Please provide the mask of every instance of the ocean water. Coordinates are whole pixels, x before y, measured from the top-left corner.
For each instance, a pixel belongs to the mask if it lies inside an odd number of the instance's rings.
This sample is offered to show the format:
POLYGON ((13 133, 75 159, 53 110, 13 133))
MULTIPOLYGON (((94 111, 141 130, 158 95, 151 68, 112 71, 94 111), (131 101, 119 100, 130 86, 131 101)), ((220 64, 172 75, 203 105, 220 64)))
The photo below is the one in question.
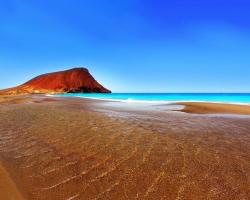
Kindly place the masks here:
POLYGON ((145 102, 154 103, 160 103, 162 102, 167 103, 188 101, 189 102, 214 102, 229 103, 246 104, 250 104, 250 93, 113 93, 109 94, 91 93, 66 93, 68 94, 63 94, 57 95, 55 96, 64 97, 76 97, 96 99, 109 100, 124 102, 132 103, 135 102, 142 102, 147 103, 145 102))

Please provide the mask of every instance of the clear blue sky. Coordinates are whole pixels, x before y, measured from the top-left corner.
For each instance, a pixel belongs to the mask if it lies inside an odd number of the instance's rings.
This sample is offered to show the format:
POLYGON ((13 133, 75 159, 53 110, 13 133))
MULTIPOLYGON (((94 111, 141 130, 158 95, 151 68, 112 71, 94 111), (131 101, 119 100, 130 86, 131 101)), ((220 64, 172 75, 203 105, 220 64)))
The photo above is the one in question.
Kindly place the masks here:
POLYGON ((0 13, 0 88, 10 87, 20 84, 37 75, 48 72, 66 69, 76 66, 87 66, 96 79, 105 86, 115 92, 250 92, 250 0, 114 0, 1 0, 0 13))

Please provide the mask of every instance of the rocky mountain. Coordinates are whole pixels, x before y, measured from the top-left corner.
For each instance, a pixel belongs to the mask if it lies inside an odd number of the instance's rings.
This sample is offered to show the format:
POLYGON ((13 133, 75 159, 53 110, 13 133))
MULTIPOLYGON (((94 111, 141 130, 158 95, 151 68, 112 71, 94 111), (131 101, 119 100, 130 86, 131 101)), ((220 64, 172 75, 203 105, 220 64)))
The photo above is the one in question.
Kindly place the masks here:
POLYGON ((69 93, 110 93, 111 91, 105 88, 95 80, 93 76, 89 72, 86 68, 75 68, 67 70, 44 74, 36 77, 23 84, 16 87, 0 90, 0 94, 12 95, 19 94, 46 94, 69 93))

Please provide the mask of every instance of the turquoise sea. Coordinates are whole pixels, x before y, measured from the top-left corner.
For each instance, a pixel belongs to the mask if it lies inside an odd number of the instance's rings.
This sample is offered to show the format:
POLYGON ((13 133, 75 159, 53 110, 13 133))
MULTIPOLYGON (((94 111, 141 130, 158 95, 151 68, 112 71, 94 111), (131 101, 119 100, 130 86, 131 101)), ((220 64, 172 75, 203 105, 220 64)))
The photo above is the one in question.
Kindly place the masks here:
POLYGON ((250 93, 113 93, 109 94, 91 93, 69 93, 65 94, 61 94, 56 96, 67 97, 76 97, 96 99, 111 100, 115 101, 128 102, 154 102, 158 103, 163 102, 179 102, 183 101, 200 102, 214 102, 231 103, 246 104, 250 104, 250 93))

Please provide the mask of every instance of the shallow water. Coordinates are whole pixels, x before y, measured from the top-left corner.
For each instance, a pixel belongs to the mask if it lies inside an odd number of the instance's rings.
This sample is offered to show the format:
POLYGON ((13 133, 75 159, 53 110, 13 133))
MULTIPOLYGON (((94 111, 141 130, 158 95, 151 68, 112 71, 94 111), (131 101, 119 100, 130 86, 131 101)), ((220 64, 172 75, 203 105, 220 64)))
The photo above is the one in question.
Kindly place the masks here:
POLYGON ((246 93, 177 93, 124 93, 120 93, 102 94, 98 93, 80 94, 71 93, 70 94, 66 94, 56 95, 60 97, 60 96, 88 98, 99 99, 104 99, 109 100, 126 102, 130 103, 135 102, 140 103, 138 102, 149 103, 172 102, 189 101, 193 101, 212 102, 233 103, 246 104, 250 104, 250 94, 246 93))

